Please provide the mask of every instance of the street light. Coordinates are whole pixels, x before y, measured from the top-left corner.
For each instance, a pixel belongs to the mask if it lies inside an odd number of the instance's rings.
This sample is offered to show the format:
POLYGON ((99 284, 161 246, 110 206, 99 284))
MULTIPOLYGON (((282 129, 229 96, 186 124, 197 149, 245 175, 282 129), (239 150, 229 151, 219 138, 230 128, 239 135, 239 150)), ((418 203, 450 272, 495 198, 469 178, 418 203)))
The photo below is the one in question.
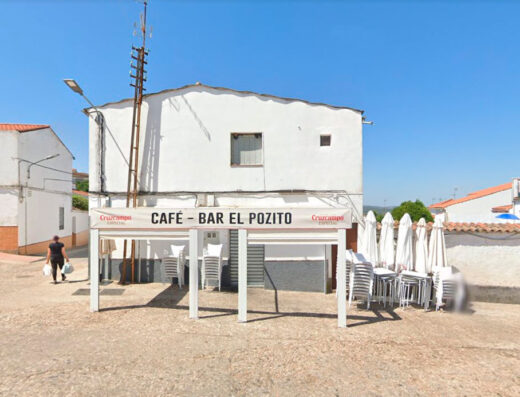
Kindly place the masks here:
MULTIPOLYGON (((94 111, 83 111, 86 115, 94 120, 98 127, 100 150, 100 170, 101 174, 100 177, 101 191, 104 191, 105 187, 105 156, 104 152, 105 148, 105 127, 112 136, 114 138, 108 127, 105 126, 103 113, 86 97, 78 83, 73 79, 63 79, 64 83, 74 92, 82 96, 94 111), (96 113, 97 115, 95 118, 91 113, 96 113)), ((122 151, 120 150, 120 151, 122 155, 122 151)))
POLYGON ((74 92, 82 96, 87 102, 95 111, 98 115, 99 116, 95 118, 90 115, 90 112, 85 112, 88 116, 93 118, 96 123, 100 126, 102 126, 103 122, 103 116, 102 114, 96 106, 84 95, 83 91, 77 82, 73 79, 63 79, 64 83, 74 92))
POLYGON ((47 156, 44 158, 35 162, 31 162, 28 167, 27 170, 27 179, 30 179, 30 170, 32 166, 41 162, 55 158, 59 156, 61 154, 53 154, 55 155, 51 155, 47 156))
POLYGON ((72 90, 77 93, 81 95, 83 95, 83 92, 81 88, 78 84, 74 79, 64 79, 65 84, 72 90))

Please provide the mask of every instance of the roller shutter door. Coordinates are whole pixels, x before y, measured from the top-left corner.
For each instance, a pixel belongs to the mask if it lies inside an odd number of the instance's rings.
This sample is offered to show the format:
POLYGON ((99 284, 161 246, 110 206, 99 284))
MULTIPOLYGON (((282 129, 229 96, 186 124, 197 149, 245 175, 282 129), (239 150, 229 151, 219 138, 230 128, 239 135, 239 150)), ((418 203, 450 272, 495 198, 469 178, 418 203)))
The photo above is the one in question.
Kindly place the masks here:
MULTIPOLYGON (((248 244, 248 273, 247 278, 248 286, 257 287, 264 287, 264 245, 254 245, 248 244)), ((230 230, 230 237, 229 241, 230 247, 230 251, 229 260, 231 284, 235 286, 238 285, 238 230, 230 230)))

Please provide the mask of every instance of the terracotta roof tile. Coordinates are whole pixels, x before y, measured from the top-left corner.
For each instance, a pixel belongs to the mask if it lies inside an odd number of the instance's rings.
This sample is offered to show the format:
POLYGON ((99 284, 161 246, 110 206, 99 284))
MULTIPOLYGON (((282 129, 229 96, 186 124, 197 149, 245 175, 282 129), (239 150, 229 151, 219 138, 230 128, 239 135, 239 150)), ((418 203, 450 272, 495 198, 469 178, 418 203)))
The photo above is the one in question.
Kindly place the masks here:
POLYGON ((0 131, 12 131, 12 130, 20 132, 24 132, 41 129, 47 128, 51 127, 49 125, 35 124, 20 124, 4 123, 0 123, 0 131))
POLYGON ((505 205, 494 207, 492 208, 492 212, 497 213, 507 213, 511 210, 513 206, 512 204, 507 204, 509 205, 505 205))
POLYGON ((513 188, 512 187, 512 181, 504 184, 492 187, 474 192, 470 193, 466 196, 458 199, 452 199, 433 204, 428 207, 432 209, 435 208, 445 208, 452 205, 464 202, 482 197, 499 192, 513 188))
POLYGON ((72 190, 73 194, 76 194, 82 196, 87 197, 89 196, 87 192, 76 190, 72 190))
MULTIPOLYGON (((452 222, 444 223, 444 230, 448 232, 462 232, 485 233, 520 233, 520 223, 482 223, 452 222)), ((431 231, 433 223, 431 222, 427 224, 427 230, 431 231)), ((398 229, 399 225, 398 221, 394 221, 394 228, 398 229)), ((413 230, 415 230, 417 226, 417 222, 414 222, 412 226, 413 230)), ((376 228, 381 229, 381 225, 379 222, 376 228)))

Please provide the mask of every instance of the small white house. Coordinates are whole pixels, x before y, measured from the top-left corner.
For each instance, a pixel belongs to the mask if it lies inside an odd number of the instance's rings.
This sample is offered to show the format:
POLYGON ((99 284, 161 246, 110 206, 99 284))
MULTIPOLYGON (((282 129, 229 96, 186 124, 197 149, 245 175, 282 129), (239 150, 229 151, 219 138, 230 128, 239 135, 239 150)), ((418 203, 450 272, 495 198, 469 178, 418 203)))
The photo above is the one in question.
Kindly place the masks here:
MULTIPOLYGON (((139 162, 139 206, 166 208, 219 207, 254 208, 314 208, 351 207, 354 222, 361 218, 363 203, 362 168, 362 111, 350 108, 225 88, 197 84, 146 95, 142 107, 139 162)), ((89 172, 90 208, 111 207, 125 207, 133 105, 131 98, 85 110, 91 113, 89 129, 90 145, 89 172)), ((323 291, 330 287, 336 254, 330 246, 251 246, 248 251, 248 284, 270 288, 323 291)), ((137 251, 139 256, 138 279, 145 281, 160 280, 160 260, 168 254, 170 242, 139 241, 137 251)), ((207 243, 222 243, 224 247, 226 283, 236 284, 237 270, 237 231, 201 231, 199 253, 207 243)), ((112 278, 119 278, 123 242, 116 241, 117 250, 112 254, 112 278)), ((355 248, 356 232, 355 226, 347 235, 348 244, 355 248)))
POLYGON ((24 254, 44 253, 53 235, 59 235, 68 247, 81 243, 85 244, 88 237, 88 218, 86 212, 72 210, 72 167, 73 155, 48 125, 19 124, 0 124, 0 251, 24 254))
POLYGON ((500 220, 496 217, 502 213, 512 213, 520 217, 520 211, 519 178, 514 178, 511 182, 470 193, 466 196, 461 198, 448 200, 431 205, 429 208, 433 214, 444 214, 446 222, 462 222, 489 223, 500 222, 500 220))

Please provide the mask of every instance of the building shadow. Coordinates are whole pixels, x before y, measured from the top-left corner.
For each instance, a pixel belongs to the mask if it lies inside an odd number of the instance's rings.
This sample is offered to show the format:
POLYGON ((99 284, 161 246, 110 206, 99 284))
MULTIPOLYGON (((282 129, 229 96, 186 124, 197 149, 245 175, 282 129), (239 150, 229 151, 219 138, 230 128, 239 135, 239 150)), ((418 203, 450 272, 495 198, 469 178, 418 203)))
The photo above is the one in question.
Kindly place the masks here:
MULTIPOLYGON (((171 309, 189 311, 189 305, 179 305, 179 302, 189 293, 189 289, 185 286, 182 290, 176 285, 172 285, 163 290, 146 304, 109 307, 100 309, 100 312, 146 308, 154 308, 171 309)), ((385 308, 374 305, 370 310, 366 310, 365 313, 347 314, 347 321, 348 327, 353 327, 389 321, 398 321, 402 318, 391 308, 385 308)), ((332 313, 325 313, 305 311, 280 311, 277 306, 275 311, 261 310, 248 310, 247 314, 260 315, 261 317, 251 319, 246 322, 250 323, 277 319, 282 317, 336 319, 338 314, 332 313)), ((199 313, 204 312, 204 314, 199 315, 199 319, 206 319, 238 315, 238 310, 233 308, 211 307, 199 306, 199 313)))

